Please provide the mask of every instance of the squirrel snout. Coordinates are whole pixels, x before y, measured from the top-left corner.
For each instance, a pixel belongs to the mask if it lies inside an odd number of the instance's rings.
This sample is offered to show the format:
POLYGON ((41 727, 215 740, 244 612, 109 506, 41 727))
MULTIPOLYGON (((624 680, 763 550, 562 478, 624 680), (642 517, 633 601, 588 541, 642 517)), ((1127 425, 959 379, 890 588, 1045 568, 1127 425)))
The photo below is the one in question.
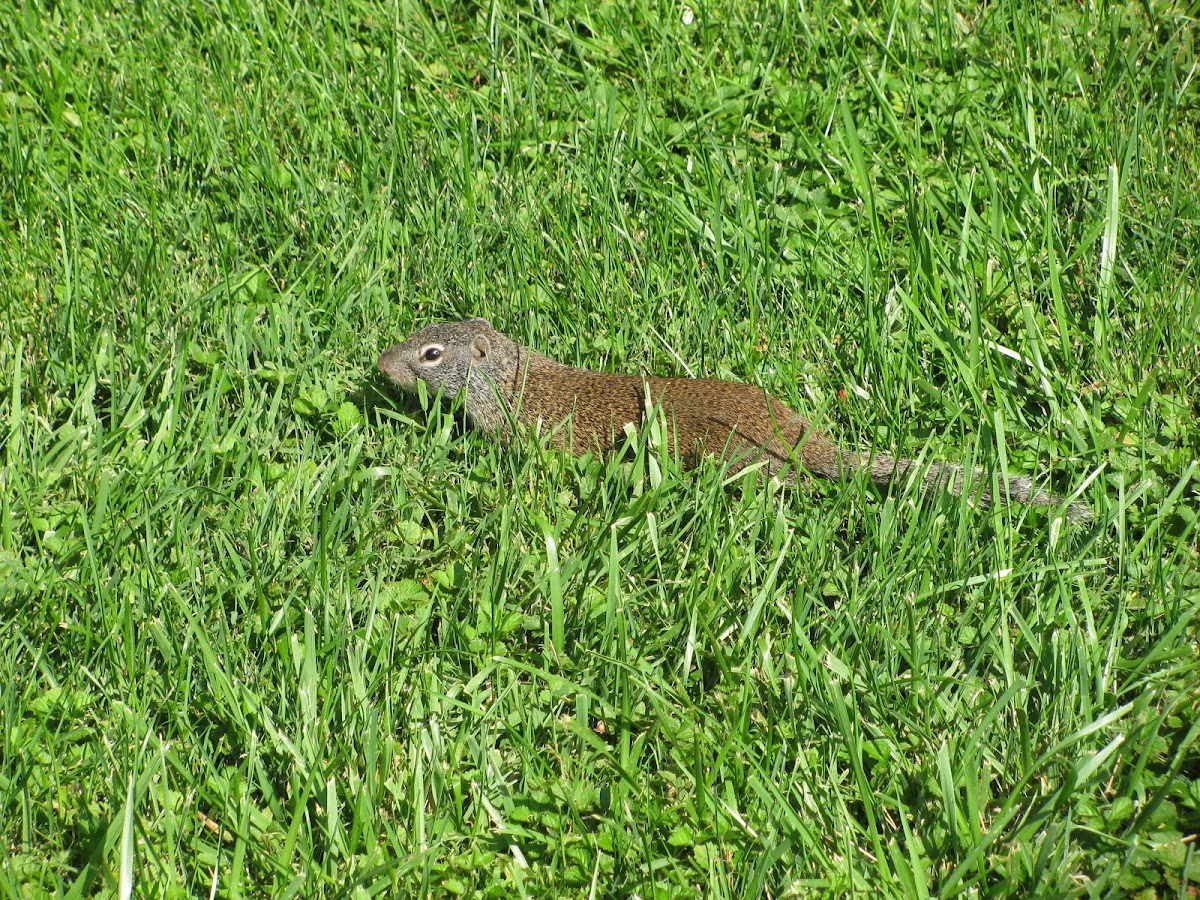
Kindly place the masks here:
POLYGON ((396 345, 385 351, 379 358, 377 365, 379 371, 389 379, 395 385, 405 390, 410 390, 416 387, 416 377, 410 366, 405 364, 402 354, 402 345, 396 345))

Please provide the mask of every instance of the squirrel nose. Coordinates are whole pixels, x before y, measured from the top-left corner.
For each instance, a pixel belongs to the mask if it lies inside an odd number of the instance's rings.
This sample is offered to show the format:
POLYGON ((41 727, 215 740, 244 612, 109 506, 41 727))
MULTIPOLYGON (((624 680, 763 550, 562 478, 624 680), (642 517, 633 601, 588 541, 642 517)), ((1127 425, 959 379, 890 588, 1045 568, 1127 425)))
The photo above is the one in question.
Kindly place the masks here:
POLYGON ((382 354, 377 363, 378 368, 389 380, 392 384, 406 392, 413 392, 416 388, 418 377, 412 365, 407 362, 410 353, 404 349, 404 345, 395 345, 382 354))
POLYGON ((400 346, 396 345, 383 352, 378 360, 377 365, 380 372, 396 383, 402 379, 404 367, 401 360, 400 346))

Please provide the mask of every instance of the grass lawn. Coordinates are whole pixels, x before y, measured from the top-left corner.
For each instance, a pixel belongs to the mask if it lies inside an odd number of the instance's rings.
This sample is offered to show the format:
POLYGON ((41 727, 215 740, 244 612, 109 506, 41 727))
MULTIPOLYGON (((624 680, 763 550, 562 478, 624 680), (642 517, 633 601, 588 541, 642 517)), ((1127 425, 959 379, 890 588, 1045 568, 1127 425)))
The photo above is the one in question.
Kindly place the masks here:
POLYGON ((1200 40, 1187 3, 994 2, 456 3, 236 0, 109 3, 11 4, 0 30, 0 896, 292 897, 1197 896, 1200 874, 1200 149, 1200 40), (453 402, 397 397, 373 369, 379 352, 428 322, 479 314, 543 353, 592 369, 733 378, 760 384, 849 446, 1024 474, 1095 509, 1094 524, 1065 528, 1043 509, 983 510, 901 484, 728 480, 717 462, 685 473, 644 434, 632 462, 566 458, 527 439, 505 446, 466 427, 453 402))

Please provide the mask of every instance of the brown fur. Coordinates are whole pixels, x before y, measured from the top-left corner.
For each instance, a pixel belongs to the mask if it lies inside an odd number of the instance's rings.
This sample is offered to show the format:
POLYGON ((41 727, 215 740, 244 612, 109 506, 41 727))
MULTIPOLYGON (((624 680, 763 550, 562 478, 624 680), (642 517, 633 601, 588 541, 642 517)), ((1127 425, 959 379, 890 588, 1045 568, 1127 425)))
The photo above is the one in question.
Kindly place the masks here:
MULTIPOLYGON (((626 423, 640 427, 650 411, 645 399, 662 408, 673 447, 689 465, 701 454, 727 451, 733 471, 761 461, 767 472, 794 482, 797 465, 816 475, 835 480, 864 467, 876 483, 885 484, 922 468, 913 460, 843 451, 807 420, 754 385, 713 379, 679 379, 602 373, 569 367, 517 344, 481 318, 428 326, 382 354, 377 366, 398 387, 413 392, 419 380, 449 396, 463 391, 467 415, 478 428, 508 437, 512 423, 550 433, 553 446, 579 454, 590 451, 609 452, 621 441, 626 423)), ((1001 480, 1001 502, 1056 506, 1063 502, 1020 476, 1001 480)), ((965 472, 959 466, 935 461, 924 468, 923 488, 962 492, 965 472)), ((1067 519, 1084 523, 1092 518, 1091 510, 1080 501, 1067 506, 1067 519)), ((986 482, 985 473, 977 469, 973 478, 981 505, 993 502, 990 492, 977 486, 986 482)))

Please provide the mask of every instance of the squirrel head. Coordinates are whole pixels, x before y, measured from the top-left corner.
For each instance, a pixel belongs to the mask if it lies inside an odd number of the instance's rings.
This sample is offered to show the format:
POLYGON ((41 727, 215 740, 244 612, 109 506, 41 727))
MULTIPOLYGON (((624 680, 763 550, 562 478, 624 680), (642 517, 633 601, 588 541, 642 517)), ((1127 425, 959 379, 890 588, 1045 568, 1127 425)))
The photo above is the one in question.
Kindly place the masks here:
POLYGON ((501 402, 507 402, 517 372, 519 347, 511 339, 494 329, 487 319, 475 318, 463 321, 428 325, 403 342, 386 350, 378 359, 378 368, 394 385, 409 393, 415 392, 419 381, 424 381, 431 393, 440 392, 451 398, 465 389, 464 401, 467 414, 477 426, 489 431, 504 429, 507 417, 501 402))

